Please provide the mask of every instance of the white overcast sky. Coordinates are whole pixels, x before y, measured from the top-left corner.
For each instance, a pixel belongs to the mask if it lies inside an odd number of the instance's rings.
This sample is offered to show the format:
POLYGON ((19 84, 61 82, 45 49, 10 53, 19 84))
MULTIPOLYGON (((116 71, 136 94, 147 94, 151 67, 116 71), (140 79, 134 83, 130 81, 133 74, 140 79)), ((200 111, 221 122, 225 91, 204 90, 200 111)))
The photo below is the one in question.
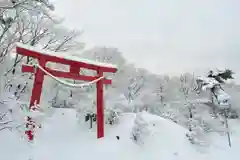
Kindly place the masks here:
POLYGON ((202 71, 209 68, 230 68, 240 73, 240 0, 55 0, 56 10, 57 14, 65 18, 65 25, 70 27, 84 30, 84 34, 81 39, 89 46, 110 46, 117 47, 130 62, 134 62, 138 67, 143 67, 156 73, 169 73, 174 74, 186 71, 202 71))

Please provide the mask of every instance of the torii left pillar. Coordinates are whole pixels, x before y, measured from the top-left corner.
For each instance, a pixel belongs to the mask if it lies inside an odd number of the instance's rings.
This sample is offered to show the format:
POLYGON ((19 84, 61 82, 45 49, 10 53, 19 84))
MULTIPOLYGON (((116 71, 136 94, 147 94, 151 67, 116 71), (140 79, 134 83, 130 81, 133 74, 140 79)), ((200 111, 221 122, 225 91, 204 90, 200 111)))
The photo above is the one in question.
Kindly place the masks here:
MULTIPOLYGON (((43 71, 38 68, 34 68, 35 75, 34 82, 33 86, 31 100, 30 98, 29 112, 34 112, 36 109, 36 105, 37 107, 40 103, 42 88, 43 87, 44 75, 45 75, 43 71)), ((34 137, 35 130, 37 126, 35 122, 31 117, 27 116, 26 119, 26 129, 25 133, 27 136, 29 141, 33 141, 34 137)), ((46 61, 44 60, 39 59, 39 65, 44 66, 46 65, 46 61)))

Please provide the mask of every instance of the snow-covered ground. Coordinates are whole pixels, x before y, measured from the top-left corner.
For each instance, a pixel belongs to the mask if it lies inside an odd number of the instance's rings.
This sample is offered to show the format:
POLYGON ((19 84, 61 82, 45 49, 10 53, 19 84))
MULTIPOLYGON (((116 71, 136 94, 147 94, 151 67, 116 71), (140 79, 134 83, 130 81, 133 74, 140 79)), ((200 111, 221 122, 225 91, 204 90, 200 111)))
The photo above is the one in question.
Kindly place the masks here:
POLYGON ((19 133, 6 130, 0 132, 0 155, 2 160, 29 160, 30 157, 35 160, 66 160, 68 159, 75 160, 83 159, 94 160, 98 159, 109 160, 169 160, 208 159, 216 160, 229 159, 234 159, 238 158, 240 154, 238 151, 240 147, 240 127, 236 128, 239 124, 239 121, 231 121, 230 124, 232 135, 233 146, 229 149, 226 136, 216 136, 211 137, 211 145, 206 147, 198 147, 191 144, 187 139, 185 134, 188 130, 168 120, 144 112, 137 115, 148 124, 147 125, 148 134, 143 139, 144 144, 138 145, 131 139, 132 130, 133 126, 136 122, 136 114, 131 113, 122 115, 120 118, 119 124, 111 126, 106 126, 105 133, 105 137, 101 139, 97 139, 95 130, 89 130, 85 127, 78 124, 76 118, 76 113, 74 109, 56 109, 56 111, 52 116, 45 119, 43 123, 43 127, 37 133, 35 143, 31 145, 27 143, 19 138, 19 133), (116 135, 120 137, 118 141, 116 135))

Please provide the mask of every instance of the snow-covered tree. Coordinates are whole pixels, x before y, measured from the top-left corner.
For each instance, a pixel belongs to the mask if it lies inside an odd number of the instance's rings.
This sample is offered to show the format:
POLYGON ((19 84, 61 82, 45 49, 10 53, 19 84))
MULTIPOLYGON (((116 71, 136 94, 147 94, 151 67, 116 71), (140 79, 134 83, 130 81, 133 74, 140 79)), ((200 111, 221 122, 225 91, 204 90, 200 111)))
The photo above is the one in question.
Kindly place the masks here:
MULTIPOLYGON (((198 77, 196 81, 197 81, 198 86, 197 90, 204 90, 210 93, 210 102, 213 104, 211 105, 217 106, 223 109, 229 109, 231 105, 230 98, 230 96, 226 93, 222 87, 222 85, 224 82, 224 80, 230 79, 234 78, 232 76, 232 71, 231 71, 227 69, 223 72, 218 71, 215 75, 211 70, 207 77, 198 77)), ((216 110, 216 107, 215 108, 216 110)))
MULTIPOLYGON (((218 71, 215 73, 212 72, 214 71, 210 71, 207 77, 198 77, 196 81, 197 81, 198 86, 197 90, 199 91, 203 90, 209 92, 210 94, 210 100, 204 104, 208 105, 213 111, 213 116, 223 124, 222 127, 225 127, 227 130, 228 139, 229 143, 229 146, 231 146, 230 133, 229 135, 228 123, 227 119, 232 112, 231 103, 229 94, 225 92, 226 91, 222 88, 222 84, 226 82, 225 81, 229 79, 233 79, 232 75, 233 73, 231 70, 227 69, 224 71, 218 71)), ((219 130, 218 126, 215 131, 219 130)))
MULTIPOLYGON (((23 113, 20 106, 28 106, 32 88, 33 76, 32 74, 22 74, 20 70, 21 69, 20 62, 24 62, 30 64, 35 62, 34 60, 28 57, 24 57, 14 53, 15 47, 15 43, 18 42, 32 46, 38 47, 40 49, 45 49, 55 51, 62 51, 73 50, 83 48, 83 44, 75 39, 82 33, 74 30, 70 30, 62 26, 62 22, 59 18, 54 16, 53 10, 54 8, 48 0, 17 0, 14 2, 5 0, 7 1, 1 1, 0 6, 0 33, 0 45, 1 43, 0 52, 0 89, 1 89, 0 93, 1 108, 5 108, 4 110, 0 110, 0 115, 1 117, 0 122, 5 123, 6 122, 4 118, 8 118, 11 123, 21 124, 24 120, 23 113), (11 100, 8 100, 10 96, 11 100)), ((50 115, 49 101, 53 95, 51 91, 55 83, 51 83, 47 78, 44 83, 41 105, 41 108, 46 109, 47 115, 50 115)), ((10 127, 8 123, 7 127, 1 126, 3 129, 7 129, 11 128, 16 129, 22 129, 17 125, 13 125, 10 127)), ((24 128, 24 125, 19 125, 24 128)))

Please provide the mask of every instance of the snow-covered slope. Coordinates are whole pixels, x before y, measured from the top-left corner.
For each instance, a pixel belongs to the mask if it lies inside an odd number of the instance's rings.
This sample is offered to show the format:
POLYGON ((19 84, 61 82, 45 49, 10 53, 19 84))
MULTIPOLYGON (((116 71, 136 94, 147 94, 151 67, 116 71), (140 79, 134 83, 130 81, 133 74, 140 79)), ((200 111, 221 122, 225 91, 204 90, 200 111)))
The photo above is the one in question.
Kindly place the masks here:
POLYGON ((226 148, 217 150, 209 149, 209 152, 203 154, 198 151, 186 138, 185 134, 188 130, 166 119, 143 112, 136 115, 131 113, 121 116, 118 125, 110 126, 106 126, 105 132, 105 138, 101 139, 96 139, 96 134, 94 130, 90 131, 84 127, 77 124, 75 110, 71 109, 57 109, 53 116, 45 119, 42 129, 37 132, 37 137, 35 143, 32 145, 27 145, 27 143, 20 140, 18 133, 6 131, 0 132, 0 151, 1 159, 8 160, 26 160, 30 157, 35 160, 65 160, 69 159, 74 160, 84 159, 93 160, 99 159, 108 160, 167 160, 210 159, 217 159, 219 160, 228 156, 237 157, 232 153, 228 155, 226 148), (131 139, 133 129, 139 121, 139 119, 146 124, 144 129, 148 131, 142 139, 143 143, 141 144, 137 144, 131 139), (119 140, 115 137, 119 135, 119 140))

